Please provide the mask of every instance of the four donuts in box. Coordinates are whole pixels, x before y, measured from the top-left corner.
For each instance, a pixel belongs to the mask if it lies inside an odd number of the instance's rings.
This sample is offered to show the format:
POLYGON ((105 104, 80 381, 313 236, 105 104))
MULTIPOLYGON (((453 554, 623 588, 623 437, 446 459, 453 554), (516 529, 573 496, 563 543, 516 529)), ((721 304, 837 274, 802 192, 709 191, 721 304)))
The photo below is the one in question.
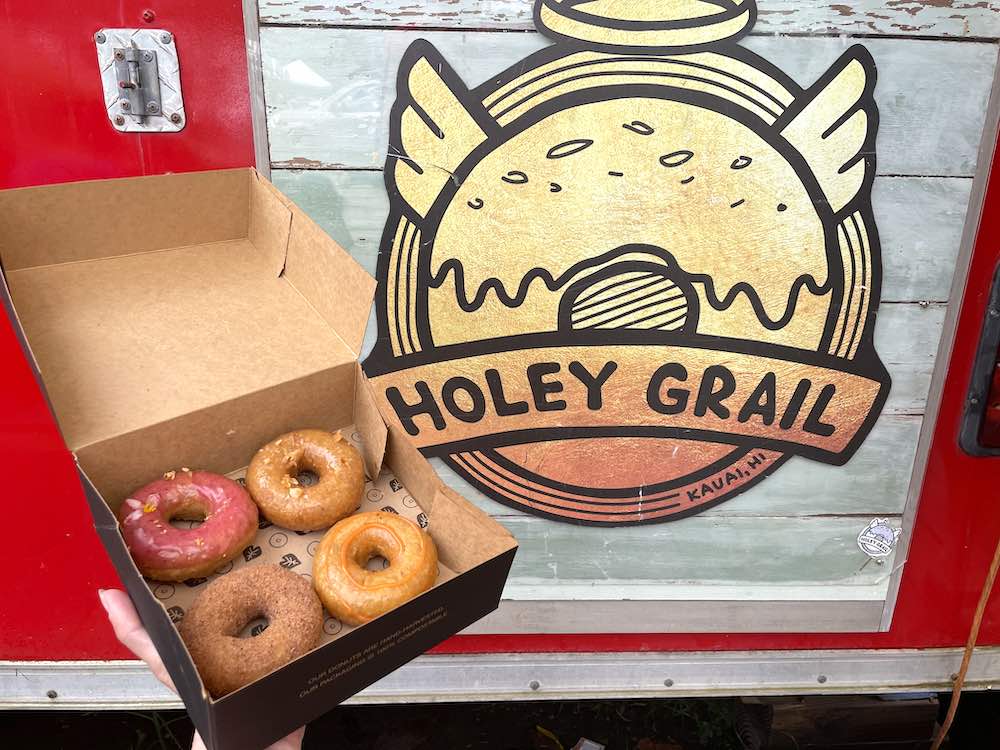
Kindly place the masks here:
POLYGON ((98 532, 206 744, 217 750, 263 747, 319 715, 496 608, 517 544, 505 529, 442 483, 404 434, 385 425, 358 360, 375 282, 354 260, 255 170, 240 169, 56 185, 0 192, 0 259, 5 277, 4 300, 78 468, 98 532))

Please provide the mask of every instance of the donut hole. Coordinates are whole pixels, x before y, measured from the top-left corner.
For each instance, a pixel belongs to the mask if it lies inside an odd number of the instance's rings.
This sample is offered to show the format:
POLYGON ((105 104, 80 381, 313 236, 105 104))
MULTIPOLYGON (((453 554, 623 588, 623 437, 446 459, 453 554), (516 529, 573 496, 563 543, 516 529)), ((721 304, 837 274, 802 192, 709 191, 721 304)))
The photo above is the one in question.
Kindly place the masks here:
POLYGON ((384 529, 369 526, 363 533, 357 535, 348 543, 347 552, 348 557, 362 570, 375 573, 384 571, 391 567, 391 559, 397 558, 401 551, 399 540, 391 533, 384 529))
POLYGON ((197 528, 203 524, 206 519, 206 515, 203 514, 199 517, 187 517, 175 516, 171 517, 168 523, 174 528, 184 530, 188 530, 197 528))
POLYGON ((305 468, 301 468, 295 476, 299 486, 306 487, 312 487, 319 483, 319 475, 311 469, 305 468))
POLYGON ((198 500, 193 500, 178 506, 171 512, 166 520, 169 525, 175 528, 185 530, 197 528, 204 523, 208 515, 208 508, 198 500))
POLYGON ((324 467, 315 457, 310 455, 308 451, 298 450, 291 453, 285 457, 286 475, 284 481, 294 487, 308 488, 318 484, 320 480, 320 472, 324 467))
POLYGON ((358 548, 352 556, 354 561, 361 569, 373 572, 380 572, 389 568, 391 564, 389 559, 383 551, 376 547, 367 545, 359 549, 358 548))
POLYGON ((361 567, 373 572, 379 572, 390 567, 390 564, 389 560, 381 555, 376 553, 368 559, 366 563, 361 567))
POLYGON ((242 639, 253 638, 262 634, 270 626, 270 621, 265 615, 261 614, 256 616, 245 625, 237 636, 242 639))
POLYGON ((192 529, 196 529, 205 522, 205 518, 195 518, 191 519, 179 518, 170 518, 170 525, 176 529, 180 529, 183 531, 189 531, 192 529))

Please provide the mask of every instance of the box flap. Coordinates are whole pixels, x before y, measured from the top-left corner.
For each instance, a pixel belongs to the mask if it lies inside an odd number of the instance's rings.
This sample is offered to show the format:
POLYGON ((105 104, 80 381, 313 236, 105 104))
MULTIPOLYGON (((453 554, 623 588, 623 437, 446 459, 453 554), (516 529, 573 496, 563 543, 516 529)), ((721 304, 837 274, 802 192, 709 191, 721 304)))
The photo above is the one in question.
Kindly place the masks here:
POLYGON ((428 461, 419 451, 401 428, 391 424, 388 429, 387 459, 395 475, 426 512, 430 515, 438 492, 444 485, 428 461))
POLYGON ((286 261, 291 230, 292 214, 288 207, 274 190, 265 185, 266 181, 254 170, 250 172, 249 186, 249 197, 250 205, 247 231, 249 240, 260 253, 270 273, 276 277, 283 273, 286 261))
POLYGON ((368 477, 373 479, 378 477, 382 468, 388 436, 388 429, 377 406, 369 383, 361 368, 360 364, 356 364, 354 410, 354 420, 356 427, 362 438, 362 452, 368 477))
POLYGON ((485 560, 517 547, 517 542, 509 532, 494 519, 450 488, 443 486, 436 492, 432 510, 428 511, 438 545, 438 550, 442 562, 453 570, 465 572, 485 560))
POLYGON ((155 251, 174 247, 246 238, 249 209, 249 182, 246 169, 227 170, 71 183, 0 191, 0 251, 6 273, 32 267, 155 251))
POLYGON ((375 279, 296 205, 260 176, 259 182, 279 197, 291 211, 291 230, 284 270, 285 276, 330 326, 334 328, 357 357, 360 353, 376 287, 375 279))
POLYGON ((337 283, 325 290, 326 281, 336 277, 362 288, 373 282, 331 239, 306 227, 307 239, 294 240, 306 218, 253 170, 226 171, 82 183, 0 192, 0 251, 13 304, 40 371, 67 444, 73 450, 355 360, 359 298, 340 293, 337 283), (115 208, 148 218, 107 224, 99 218, 115 208), (288 258, 294 258, 294 279, 284 273, 288 258))

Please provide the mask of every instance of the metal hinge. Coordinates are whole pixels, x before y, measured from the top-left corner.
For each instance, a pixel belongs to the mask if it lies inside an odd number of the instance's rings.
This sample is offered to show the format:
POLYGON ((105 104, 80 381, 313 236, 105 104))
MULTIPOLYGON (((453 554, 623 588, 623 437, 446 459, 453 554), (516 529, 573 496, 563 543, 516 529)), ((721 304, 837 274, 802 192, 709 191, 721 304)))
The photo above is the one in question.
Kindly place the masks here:
POLYGON ((94 36, 101 71, 106 107, 112 125, 121 132, 175 132, 184 128, 186 122, 181 91, 179 65, 174 37, 170 32, 160 29, 102 29, 94 36))

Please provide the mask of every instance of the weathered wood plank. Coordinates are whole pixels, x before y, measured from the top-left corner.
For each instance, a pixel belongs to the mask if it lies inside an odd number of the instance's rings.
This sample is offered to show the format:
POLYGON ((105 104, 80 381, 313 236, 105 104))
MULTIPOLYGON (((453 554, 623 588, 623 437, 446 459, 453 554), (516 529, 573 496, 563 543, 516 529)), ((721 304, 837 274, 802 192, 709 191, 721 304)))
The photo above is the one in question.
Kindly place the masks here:
MULTIPOLYGON (((609 633, 801 633, 874 632, 878 630, 883 608, 879 587, 840 587, 831 585, 804 587, 728 586, 683 586, 676 584, 631 586, 626 590, 616 587, 619 599, 595 600, 586 596, 565 596, 560 600, 543 600, 521 596, 525 588, 509 582, 497 611, 464 630, 463 634, 501 634, 524 633, 538 634, 609 633), (641 600, 647 592, 656 595, 652 602, 641 600), (742 598, 732 598, 732 592, 743 594, 742 598), (796 599, 785 597, 785 593, 800 596, 796 599), (767 598, 777 590, 777 598, 767 598), (872 591, 878 598, 867 598, 872 591)), ((546 590, 573 591, 577 587, 554 583, 546 590)), ((582 591, 603 593, 607 586, 594 585, 582 591)), ((590 676, 585 665, 581 673, 590 676)))
POLYGON ((967 213, 972 181, 965 179, 911 178, 875 178, 872 200, 881 243, 883 267, 883 300, 887 302, 910 301, 948 301, 967 213))
MULTIPOLYGON (((384 162, 387 144, 388 113, 395 96, 394 88, 399 60, 408 45, 421 36, 433 41, 469 85, 477 85, 547 44, 542 35, 399 31, 271 27, 261 31, 272 163, 276 166, 317 168, 330 167, 379 168, 384 162)), ((997 55, 996 44, 887 39, 870 39, 865 42, 880 67, 876 95, 882 116, 878 143, 880 174, 973 176, 987 99, 997 55)), ((844 52, 850 40, 825 37, 800 38, 754 36, 746 41, 747 46, 771 60, 804 86, 810 84, 844 52)))
MULTIPOLYGON (((864 0, 847 4, 828 2, 804 3, 799 0, 758 0, 759 17, 754 29, 755 33, 919 35, 949 37, 1000 37, 1000 5, 976 0, 914 0, 864 0)), ((267 24, 397 26, 524 30, 534 29, 532 18, 533 0, 381 0, 377 3, 356 0, 341 2, 326 0, 259 0, 261 22, 267 24)))
MULTIPOLYGON (((947 301, 967 209, 971 180, 931 178, 877 178, 874 185, 873 200, 883 251, 883 300, 888 302, 909 301, 947 301)), ((389 207, 381 171, 275 170, 272 175, 274 183, 310 215, 374 275, 379 243, 389 207)))
POLYGON ((389 204, 382 171, 298 170, 274 169, 270 177, 275 186, 296 203, 371 274, 375 276, 380 240, 389 211, 389 204))
POLYGON ((712 517, 701 515, 666 524, 608 529, 596 527, 570 527, 525 516, 503 518, 502 522, 521 543, 511 574, 511 585, 571 583, 587 583, 596 586, 635 585, 641 582, 660 585, 670 582, 730 586, 764 584, 779 584, 789 586, 836 584, 862 587, 883 585, 892 568, 891 560, 884 565, 866 564, 868 557, 857 548, 856 537, 867 522, 857 518, 754 518, 712 517))
POLYGON ((879 310, 875 330, 875 347, 893 380, 893 387, 884 410, 885 414, 924 414, 930 383, 943 328, 946 306, 939 304, 923 306, 919 304, 883 304, 879 310))
MULTIPOLYGON (((764 482, 737 497, 702 513, 707 517, 756 517, 855 516, 859 518, 901 514, 905 504, 922 419, 918 417, 883 416, 856 455, 845 467, 834 467, 798 458, 792 460, 764 482)), ((433 464, 444 481, 492 515, 499 517, 517 517, 520 513, 483 496, 442 461, 434 459, 433 464)), ((556 523, 563 533, 573 535, 575 527, 556 523)))
MULTIPOLYGON (((504 601, 532 602, 541 605, 548 600, 560 602, 580 600, 590 602, 648 601, 695 602, 721 601, 746 603, 755 601, 782 602, 809 602, 815 604, 825 601, 883 602, 888 585, 881 578, 874 582, 804 584, 778 583, 730 584, 669 581, 661 582, 641 580, 631 581, 617 581, 612 585, 606 582, 570 581, 526 581, 522 579, 509 580, 503 594, 504 601)), ((699 629, 680 632, 708 632, 699 629)), ((492 632, 510 632, 496 629, 492 632)), ((668 632, 647 630, 641 632, 668 632)), ((882 618, 879 610, 877 622, 882 618)))

